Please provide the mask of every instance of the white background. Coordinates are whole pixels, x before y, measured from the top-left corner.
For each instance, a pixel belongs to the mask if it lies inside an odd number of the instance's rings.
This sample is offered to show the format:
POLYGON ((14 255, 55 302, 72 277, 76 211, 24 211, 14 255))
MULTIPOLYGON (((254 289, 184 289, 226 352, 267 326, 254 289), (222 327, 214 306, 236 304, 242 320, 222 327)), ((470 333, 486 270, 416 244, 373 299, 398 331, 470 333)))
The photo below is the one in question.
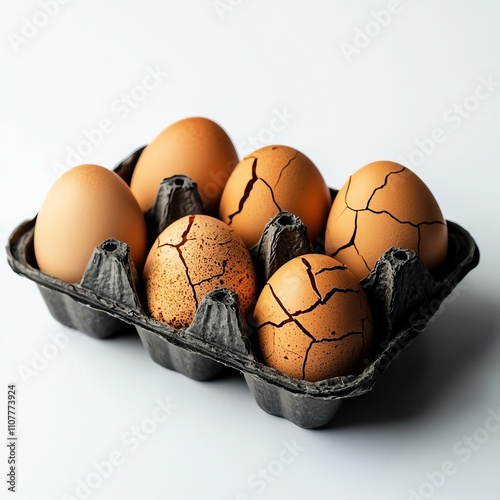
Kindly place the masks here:
MULTIPOLYGON (((31 1, 2 3, 0 57, 2 81, 0 91, 0 229, 3 246, 15 225, 35 215, 67 156, 102 119, 110 119, 114 128, 82 160, 111 167, 135 148, 149 141, 171 122, 192 115, 208 116, 224 126, 242 153, 250 135, 299 148, 318 165, 330 186, 339 188, 353 171, 373 160, 408 158, 419 142, 441 127, 447 138, 424 158, 413 153, 414 169, 433 191, 446 217, 471 231, 481 250, 481 262, 423 334, 393 364, 370 394, 346 402, 329 426, 311 432, 259 410, 241 376, 232 373, 210 382, 198 383, 154 364, 135 335, 100 342, 62 327, 52 319, 34 284, 15 275, 7 265, 3 247, 0 255, 1 311, 1 414, 6 414, 6 384, 18 383, 18 499, 76 498, 77 479, 85 480, 112 452, 121 452, 123 460, 89 497, 93 499, 193 499, 280 498, 409 499, 413 489, 426 499, 498 499, 500 431, 481 432, 490 411, 500 412, 500 355, 498 205, 500 88, 497 83, 489 97, 479 102, 471 98, 481 78, 500 82, 500 9, 497 0, 402 1, 385 28, 369 23, 370 41, 349 58, 343 52, 365 26, 374 19, 372 12, 388 8, 388 1, 249 1, 121 1, 75 0, 68 2, 40 28, 25 27, 31 21, 44 22, 40 3, 31 1), (160 398, 178 406, 136 449, 126 442, 132 427, 149 422, 160 398), (169 74, 152 90, 126 110, 118 102, 142 81, 149 66, 169 74), (68 343, 35 375, 22 377, 19 368, 30 366, 58 332, 68 343), (294 116, 272 137, 264 130, 278 110, 294 116), (452 461, 455 471, 436 487, 427 482, 444 461, 452 461), (300 451, 291 463, 278 465, 284 449, 295 442, 300 451), (453 106, 465 102, 471 110, 459 120, 453 106), (458 444, 466 436, 476 436, 482 443, 458 444)), ((5 481, 7 447, 1 441, 0 497, 10 498, 5 481)), ((6 422, 2 416, 0 436, 6 435, 6 422)))

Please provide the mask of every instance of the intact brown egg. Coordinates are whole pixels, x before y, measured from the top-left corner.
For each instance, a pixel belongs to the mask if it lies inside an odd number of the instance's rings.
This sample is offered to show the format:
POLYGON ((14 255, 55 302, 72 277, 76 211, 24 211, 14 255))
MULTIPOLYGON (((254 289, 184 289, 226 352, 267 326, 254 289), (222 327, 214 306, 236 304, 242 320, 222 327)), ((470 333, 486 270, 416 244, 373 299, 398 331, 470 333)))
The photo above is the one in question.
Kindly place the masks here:
POLYGON ((256 276, 250 254, 239 236, 223 222, 206 215, 189 215, 178 220, 170 225, 159 235, 148 256, 143 275, 146 292, 147 305, 150 315, 156 320, 165 322, 176 328, 185 328, 190 325, 201 299, 209 292, 217 287, 224 287, 238 293, 242 314, 246 316, 255 302, 256 296, 256 276))
POLYGON ((138 270, 142 270, 147 251, 146 225, 142 211, 127 185, 116 173, 98 165, 87 164, 72 168, 61 176, 49 191, 37 216, 34 235, 34 245, 37 262, 41 271, 70 283, 80 282, 95 247, 111 236, 129 245, 132 258, 138 270))
POLYGON ((356 374, 363 370, 364 364, 371 354, 373 327, 371 310, 365 293, 352 273, 338 261, 325 255, 309 254, 292 259, 276 271, 266 284, 257 301, 254 313, 254 322, 256 326, 256 339, 262 362, 292 377, 309 381, 317 381, 343 375, 356 374))
POLYGON ((188 176, 198 184, 198 190, 207 213, 216 213, 222 192, 229 176, 238 162, 237 153, 231 140, 224 130, 216 123, 206 118, 200 117, 191 117, 176 122, 165 129, 148 145, 142 153, 134 170, 131 182, 131 189, 144 213, 154 205, 158 191, 159 185, 164 178, 179 174, 188 176))
POLYGON ((228 181, 222 195, 219 212, 220 218, 238 233, 249 249, 257 243, 267 222, 280 211, 289 211, 300 217, 306 226, 311 240, 314 240, 323 233, 331 202, 330 192, 320 172, 308 157, 295 149, 285 146, 266 146, 249 155, 238 164, 228 181))
POLYGON ((332 206, 327 223, 325 248, 326 253, 345 264, 360 281, 368 275, 379 258, 390 248, 395 246, 416 251, 429 270, 435 270, 442 264, 446 256, 448 241, 447 224, 434 197, 422 180, 409 169, 397 163, 386 161, 379 161, 367 165, 353 174, 339 192, 332 206))

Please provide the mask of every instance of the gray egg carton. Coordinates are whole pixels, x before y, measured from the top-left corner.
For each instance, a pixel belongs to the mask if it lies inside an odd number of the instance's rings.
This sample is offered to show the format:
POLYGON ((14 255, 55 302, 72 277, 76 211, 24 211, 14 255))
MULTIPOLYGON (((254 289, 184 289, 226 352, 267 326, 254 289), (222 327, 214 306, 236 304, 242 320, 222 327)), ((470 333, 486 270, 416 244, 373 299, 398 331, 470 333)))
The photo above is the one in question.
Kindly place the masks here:
MULTIPOLYGON (((479 261, 479 250, 470 234, 457 224, 448 221, 449 245, 447 258, 439 272, 431 276, 415 252, 392 247, 380 258, 372 272, 362 283, 371 303, 375 324, 375 350, 363 373, 314 382, 309 382, 289 377, 259 362, 252 346, 252 320, 241 316, 237 294, 225 288, 216 288, 201 301, 191 325, 186 329, 176 329, 148 317, 140 283, 127 245, 112 238, 96 247, 80 284, 70 284, 42 273, 37 266, 33 243, 35 218, 19 225, 10 236, 7 248, 9 264, 15 272, 32 280, 37 284, 51 313, 58 322, 100 339, 116 335, 133 325, 153 360, 163 366, 197 380, 206 380, 214 377, 228 366, 242 373, 259 406, 271 414, 281 416, 304 428, 315 428, 328 424, 345 398, 360 395, 369 391, 394 358, 422 331, 443 300, 479 261)), ((284 212, 269 221, 258 244, 251 250, 261 287, 273 272, 291 258, 322 249, 312 247, 303 224, 297 216, 284 212)), ((184 176, 174 176, 161 183, 155 205, 146 215, 150 245, 165 226, 183 216, 194 213, 204 213, 195 182, 184 176)), ((114 170, 129 184, 142 147, 119 164, 114 170)))

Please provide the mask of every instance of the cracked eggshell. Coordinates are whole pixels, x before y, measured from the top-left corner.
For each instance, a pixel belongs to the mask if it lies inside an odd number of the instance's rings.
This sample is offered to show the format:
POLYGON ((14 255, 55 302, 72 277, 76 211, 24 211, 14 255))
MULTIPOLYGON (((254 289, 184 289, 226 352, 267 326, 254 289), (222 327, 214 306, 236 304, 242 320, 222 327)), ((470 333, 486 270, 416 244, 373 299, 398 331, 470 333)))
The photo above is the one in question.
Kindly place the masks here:
POLYGON ((384 252, 393 246, 416 251, 428 269, 432 271, 438 268, 443 262, 447 254, 448 234, 446 222, 434 197, 422 180, 410 170, 397 163, 388 161, 378 161, 365 166, 353 174, 339 192, 331 208, 326 228, 325 249, 327 253, 347 266, 360 281, 366 277, 384 252))
POLYGON ((132 258, 138 270, 142 269, 147 254, 147 243, 146 226, 142 211, 126 183, 116 173, 98 165, 87 164, 75 167, 66 172, 57 180, 48 193, 37 216, 34 235, 34 245, 37 262, 41 271, 69 283, 76 283, 80 281, 95 248, 105 240, 112 237, 129 244, 132 258))
POLYGON ((159 235, 148 256, 143 276, 149 313, 156 320, 165 322, 176 328, 187 328, 191 323, 201 299, 210 291, 217 287, 225 287, 238 294, 242 313, 246 316, 254 305, 256 297, 256 274, 250 254, 239 236, 223 222, 206 215, 188 215, 171 224, 159 235))
POLYGON ((323 233, 331 202, 330 192, 320 172, 310 159, 300 152, 287 146, 266 146, 254 152, 245 158, 238 164, 228 180, 222 195, 219 212, 220 218, 235 230, 249 248, 257 243, 267 222, 278 213, 282 211, 291 212, 300 217, 306 226, 312 242, 323 233))
POLYGON ((373 333, 372 313, 366 295, 355 277, 343 264, 328 256, 317 254, 309 254, 291 259, 273 274, 266 284, 257 301, 253 318, 256 329, 255 338, 262 362, 289 376, 313 382, 334 377, 360 373, 364 366, 363 361, 370 357, 373 333))
POLYGON ((200 117, 191 117, 176 122, 165 129, 145 148, 138 161, 131 180, 131 189, 144 212, 150 209, 155 201, 161 181, 165 178, 175 175, 187 175, 198 184, 198 190, 207 213, 215 213, 218 208, 221 195, 227 180, 238 161, 238 157, 232 141, 224 130, 216 123, 206 118, 200 117))

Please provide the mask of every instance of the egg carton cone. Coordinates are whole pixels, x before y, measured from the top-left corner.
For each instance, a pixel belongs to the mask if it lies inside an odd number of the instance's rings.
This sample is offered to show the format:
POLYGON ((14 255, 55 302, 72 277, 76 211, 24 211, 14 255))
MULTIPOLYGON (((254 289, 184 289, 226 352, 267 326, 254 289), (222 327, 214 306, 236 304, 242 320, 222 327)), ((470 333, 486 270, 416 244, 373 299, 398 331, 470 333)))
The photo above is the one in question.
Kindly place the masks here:
MULTIPOLYGON (((414 338, 424 330, 428 322, 454 288, 479 263, 479 250, 471 235, 456 223, 448 221, 449 244, 446 260, 437 273, 430 274, 414 251, 394 247, 388 250, 378 261, 371 273, 361 283, 370 301, 375 323, 375 348, 362 373, 311 382, 290 377, 260 363, 253 345, 253 327, 251 317, 242 317, 237 294, 223 287, 215 288, 201 300, 191 325, 185 329, 177 329, 149 317, 140 282, 127 244, 111 238, 96 247, 80 283, 70 284, 40 272, 34 252, 34 236, 35 218, 20 224, 10 236, 7 247, 8 262, 14 271, 36 283, 53 317, 61 323, 101 340, 117 335, 132 327, 136 329, 145 348, 156 363, 197 380, 209 380, 228 367, 241 372, 258 405, 268 413, 283 417, 303 428, 318 428, 330 422, 344 399, 368 392, 401 350, 409 346, 414 338)), ((260 288, 279 267, 292 258, 312 252, 313 248, 303 222, 293 213, 281 212, 268 222, 258 243, 251 249, 260 288)), ((155 205, 145 214, 150 245, 165 227, 185 215, 204 212, 195 182, 187 177, 178 175, 164 180, 160 185, 155 205)), ((118 164, 115 171, 129 184, 142 147, 118 164)), ((338 191, 331 190, 333 199, 338 191)))

